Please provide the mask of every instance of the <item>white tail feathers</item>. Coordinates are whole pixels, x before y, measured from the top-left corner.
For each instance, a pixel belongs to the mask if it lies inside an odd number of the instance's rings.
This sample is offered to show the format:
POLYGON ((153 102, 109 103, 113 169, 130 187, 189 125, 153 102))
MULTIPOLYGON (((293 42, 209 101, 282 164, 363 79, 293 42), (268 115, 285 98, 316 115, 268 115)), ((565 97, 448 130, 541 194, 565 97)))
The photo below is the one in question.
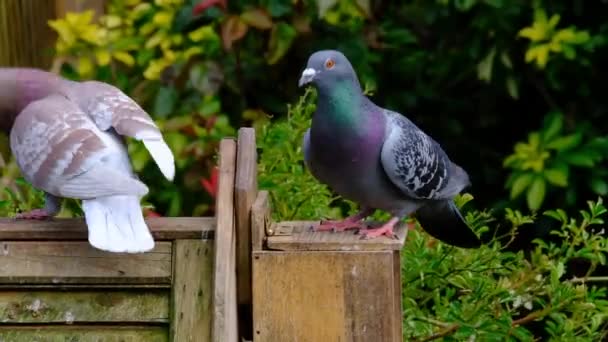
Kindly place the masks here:
POLYGON ((99 249, 111 252, 141 253, 153 249, 155 244, 152 236, 144 220, 139 201, 139 197, 135 196, 109 196, 88 200, 83 200, 82 205, 84 212, 89 234, 89 241, 91 245, 99 249))
POLYGON ((175 168, 174 157, 172 152, 168 146, 162 138, 152 139, 145 139, 144 137, 143 142, 145 146, 151 155, 153 159, 163 174, 168 180, 172 181, 174 177, 175 173, 175 168))

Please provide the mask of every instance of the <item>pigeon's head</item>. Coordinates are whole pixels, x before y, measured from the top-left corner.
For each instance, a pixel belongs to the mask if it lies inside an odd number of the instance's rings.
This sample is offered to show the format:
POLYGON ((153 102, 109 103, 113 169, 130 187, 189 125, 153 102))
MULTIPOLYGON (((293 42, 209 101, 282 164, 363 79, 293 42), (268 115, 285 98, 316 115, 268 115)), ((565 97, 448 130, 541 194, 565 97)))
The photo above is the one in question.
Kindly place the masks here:
POLYGON ((302 73, 299 83, 300 87, 308 84, 312 84, 319 88, 324 88, 332 86, 336 81, 351 80, 358 84, 357 76, 352 66, 344 54, 335 50, 323 50, 313 53, 309 58, 306 67, 302 73))

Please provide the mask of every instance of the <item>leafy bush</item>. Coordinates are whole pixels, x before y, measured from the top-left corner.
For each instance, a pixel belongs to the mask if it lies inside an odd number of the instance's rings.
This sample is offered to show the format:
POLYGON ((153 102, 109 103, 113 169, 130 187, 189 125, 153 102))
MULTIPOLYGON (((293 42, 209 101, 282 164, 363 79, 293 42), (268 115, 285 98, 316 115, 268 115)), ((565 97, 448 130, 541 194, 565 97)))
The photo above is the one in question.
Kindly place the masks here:
MULTIPOLYGON (((608 241, 600 235, 607 211, 601 198, 595 202, 588 202, 588 209, 580 212, 581 219, 570 217, 561 209, 544 212, 545 216, 553 218, 553 233, 560 238, 558 243, 537 240, 527 257, 523 251, 508 251, 510 240, 501 245, 499 236, 477 250, 454 248, 432 238, 420 230, 411 230, 402 253, 403 317, 404 341, 418 341, 442 338, 447 341, 479 340, 484 341, 528 341, 537 338, 552 341, 597 341, 608 336, 608 298, 605 287, 594 285, 605 278, 590 276, 597 267, 606 264, 608 241), (585 274, 578 277, 568 273, 567 267, 574 260, 588 262, 590 266, 585 274)), ((316 219, 323 216, 343 216, 347 213, 341 207, 342 201, 334 198, 324 185, 319 184, 304 168, 302 161, 301 140, 313 109, 311 92, 307 91, 296 105, 289 109, 288 118, 264 127, 260 139, 260 186, 271 190, 275 220, 316 219)), ((467 221, 478 231, 486 231, 500 220, 510 223, 514 230, 511 235, 535 222, 535 217, 522 215, 519 211, 507 209, 504 218, 494 217, 486 212, 473 211, 466 214, 467 221)), ((457 200, 459 207, 473 198, 466 193, 457 200)))

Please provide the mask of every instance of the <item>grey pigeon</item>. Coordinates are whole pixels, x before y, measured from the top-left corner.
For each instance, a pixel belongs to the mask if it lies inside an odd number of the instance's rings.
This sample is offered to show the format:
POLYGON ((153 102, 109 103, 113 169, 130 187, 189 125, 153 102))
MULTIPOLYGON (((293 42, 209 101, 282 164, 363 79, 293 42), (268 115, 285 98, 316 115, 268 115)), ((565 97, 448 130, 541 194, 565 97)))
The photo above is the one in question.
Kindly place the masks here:
POLYGON ((41 70, 20 68, 0 68, 0 129, 10 134, 10 146, 17 163, 25 179, 36 188, 44 191, 46 196, 46 207, 16 216, 23 219, 40 219, 55 216, 60 209, 61 198, 81 199, 88 230, 88 239, 91 245, 104 251, 137 253, 151 250, 154 246, 154 241, 144 220, 140 204, 141 197, 147 194, 148 188, 134 174, 123 138, 130 137, 142 141, 166 178, 172 180, 175 172, 174 157, 157 126, 145 111, 129 97, 113 86, 98 81, 75 82, 41 70))
POLYGON ((371 238, 383 235, 394 236, 393 229, 401 218, 415 214, 423 229, 436 238, 452 245, 467 248, 479 247, 480 240, 466 223, 452 199, 470 184, 468 175, 462 168, 452 162, 437 143, 403 115, 377 106, 363 94, 356 73, 347 58, 340 51, 322 50, 311 55, 299 81, 299 87, 310 83, 317 88, 317 106, 309 129, 305 134, 303 145, 305 163, 313 176, 343 197, 358 203, 361 207, 359 213, 342 221, 326 221, 315 227, 317 231, 332 230, 358 229, 363 238, 371 238), (363 220, 377 209, 388 211, 393 217, 379 228, 369 228, 363 220))

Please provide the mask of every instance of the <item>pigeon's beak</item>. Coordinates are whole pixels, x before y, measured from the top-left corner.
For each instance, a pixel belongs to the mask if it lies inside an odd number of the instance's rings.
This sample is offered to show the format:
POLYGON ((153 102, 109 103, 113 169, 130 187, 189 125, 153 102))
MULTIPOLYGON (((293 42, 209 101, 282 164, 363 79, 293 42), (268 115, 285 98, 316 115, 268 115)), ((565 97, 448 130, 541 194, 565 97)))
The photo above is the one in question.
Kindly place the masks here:
POLYGON ((310 68, 306 68, 302 73, 301 77, 298 84, 300 88, 301 87, 311 82, 314 78, 317 73, 316 69, 310 68))

